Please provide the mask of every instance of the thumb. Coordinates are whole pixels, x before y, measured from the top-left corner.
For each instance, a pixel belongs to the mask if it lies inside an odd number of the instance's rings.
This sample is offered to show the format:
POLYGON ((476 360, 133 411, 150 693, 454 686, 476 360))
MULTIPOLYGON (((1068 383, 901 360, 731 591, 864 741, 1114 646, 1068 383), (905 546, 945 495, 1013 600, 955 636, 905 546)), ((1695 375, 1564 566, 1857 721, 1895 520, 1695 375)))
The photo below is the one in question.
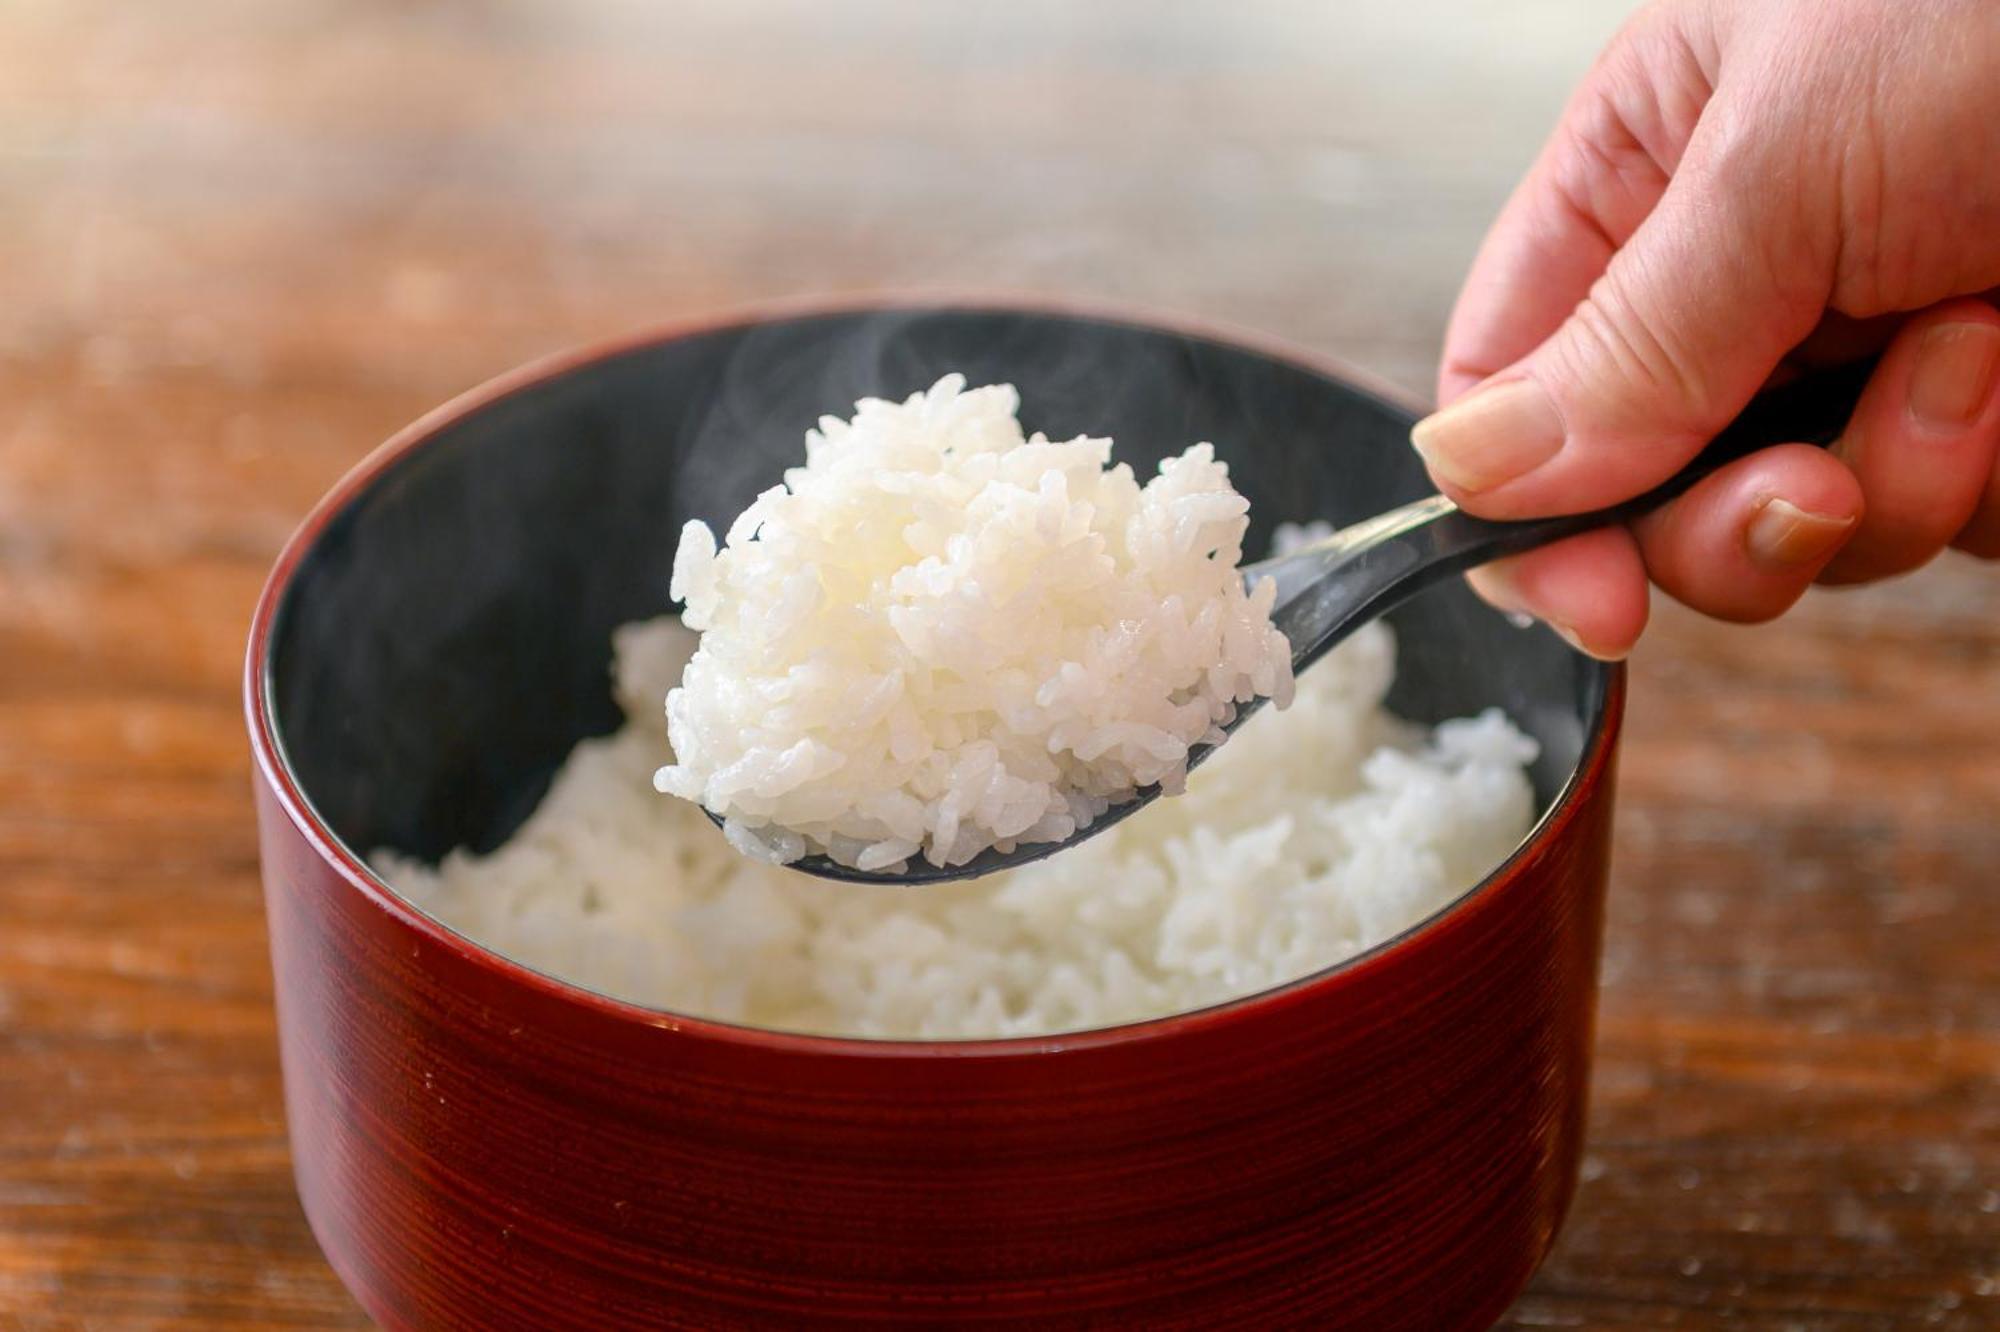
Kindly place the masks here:
POLYGON ((1557 331, 1518 362, 1415 428, 1413 441, 1442 490, 1470 511, 1497 519, 1601 508, 1640 493, 1666 479, 1741 411, 1786 354, 1817 324, 1829 288, 1806 237, 1777 213, 1767 189, 1729 187, 1691 152, 1654 209, 1557 331))

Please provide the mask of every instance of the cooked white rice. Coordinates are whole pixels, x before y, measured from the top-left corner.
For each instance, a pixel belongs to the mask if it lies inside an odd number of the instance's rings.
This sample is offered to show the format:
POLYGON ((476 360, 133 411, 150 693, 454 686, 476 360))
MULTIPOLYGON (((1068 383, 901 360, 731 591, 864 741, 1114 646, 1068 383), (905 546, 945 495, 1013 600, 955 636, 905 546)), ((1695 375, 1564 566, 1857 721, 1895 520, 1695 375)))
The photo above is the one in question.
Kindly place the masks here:
POLYGON ((616 638, 618 695, 631 721, 616 735, 579 744, 541 805, 505 846, 485 858, 454 851, 436 870, 384 852, 376 864, 411 901, 469 937, 544 972, 616 997, 688 1014, 778 1029, 870 1037, 980 1038, 1092 1028, 1182 1011, 1268 988, 1338 962, 1424 919, 1490 871, 1526 834, 1534 804, 1524 770, 1536 748, 1497 711, 1426 730, 1392 718, 1380 705, 1393 675, 1394 643, 1386 626, 1370 625, 1305 674, 1289 713, 1254 717, 1190 778, 1187 791, 1041 863, 991 878, 922 888, 843 886, 743 858, 690 803, 658 799, 651 774, 671 759, 657 704, 689 658, 694 636, 666 619, 621 629, 616 638))
POLYGON ((689 523, 681 537, 671 587, 702 643, 665 705, 676 762, 657 773, 657 788, 723 814, 731 843, 748 854, 782 864, 812 851, 865 870, 901 870, 918 853, 937 865, 960 865, 990 847, 1065 840, 1141 787, 1181 788, 1191 746, 1214 740, 1247 700, 1291 695, 1290 644, 1271 624, 1272 585, 1246 593, 1238 569, 1249 508, 1206 443, 1168 460, 1143 488, 1106 439, 1024 437, 1011 385, 964 390, 964 377, 951 374, 903 403, 864 399, 851 422, 827 416, 806 438, 806 460, 735 519, 720 548, 704 523, 689 523))

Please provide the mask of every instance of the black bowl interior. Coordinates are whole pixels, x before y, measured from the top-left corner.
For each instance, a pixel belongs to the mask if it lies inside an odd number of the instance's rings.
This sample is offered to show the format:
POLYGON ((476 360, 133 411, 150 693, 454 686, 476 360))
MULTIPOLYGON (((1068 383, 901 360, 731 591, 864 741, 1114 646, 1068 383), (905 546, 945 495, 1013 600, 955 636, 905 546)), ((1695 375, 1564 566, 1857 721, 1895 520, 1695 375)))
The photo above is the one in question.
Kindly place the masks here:
MULTIPOLYGON (((904 397, 951 371, 1019 386, 1026 425, 1058 437, 1107 433, 1142 476, 1192 442, 1212 440, 1252 507, 1254 553, 1279 521, 1354 521, 1429 492, 1407 440, 1410 413, 1365 391, 1307 368, 1213 341, 1101 319, 1008 311, 942 309, 822 314, 710 331, 624 352, 506 396, 462 418, 401 458, 332 520, 302 563, 277 616, 269 670, 278 736, 309 803, 346 846, 365 855, 385 846, 432 860, 456 845, 492 849, 529 813, 574 743, 620 725, 608 678, 611 630, 623 622, 665 613, 672 553, 683 522, 702 517, 718 529, 802 455, 802 434, 824 412, 844 413, 862 396, 904 397)), ((1532 778, 1545 805, 1573 771, 1604 692, 1607 674, 1544 631, 1516 629, 1453 581, 1396 611, 1401 666, 1390 704, 1402 716, 1428 723, 1499 704, 1542 743, 1532 778)))

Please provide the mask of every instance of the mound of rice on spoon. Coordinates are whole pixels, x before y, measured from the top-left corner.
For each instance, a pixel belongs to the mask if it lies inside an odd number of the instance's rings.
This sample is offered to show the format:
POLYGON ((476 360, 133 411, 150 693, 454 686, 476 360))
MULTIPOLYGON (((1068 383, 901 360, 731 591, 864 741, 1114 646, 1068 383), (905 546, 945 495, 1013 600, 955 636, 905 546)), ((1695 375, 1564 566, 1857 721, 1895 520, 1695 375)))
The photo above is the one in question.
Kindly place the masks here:
POLYGON ((827 416, 806 438, 806 461, 737 517, 721 542, 699 521, 683 530, 670 588, 701 643, 666 705, 674 762, 658 770, 655 786, 719 814, 732 844, 747 855, 783 864, 813 853, 862 871, 895 870, 920 855, 936 866, 960 866, 987 849, 1065 840, 1146 786, 1181 787, 1191 746, 1217 742, 1240 706, 1260 696, 1284 706, 1292 697, 1291 645, 1271 623, 1272 584, 1246 592, 1239 571, 1249 508, 1206 443, 1190 447, 1142 485, 1105 439, 1024 437, 1011 385, 968 389, 956 374, 901 403, 864 399, 851 422, 827 416))

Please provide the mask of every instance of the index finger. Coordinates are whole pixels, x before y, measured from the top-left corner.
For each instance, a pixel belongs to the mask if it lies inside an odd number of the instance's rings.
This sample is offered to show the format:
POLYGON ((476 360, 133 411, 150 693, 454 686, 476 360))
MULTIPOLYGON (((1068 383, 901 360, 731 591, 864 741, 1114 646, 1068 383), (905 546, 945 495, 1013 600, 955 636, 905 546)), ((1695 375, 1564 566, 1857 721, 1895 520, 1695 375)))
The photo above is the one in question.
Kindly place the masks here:
POLYGON ((1713 90, 1685 35, 1649 10, 1620 33, 1572 98, 1552 136, 1491 227, 1472 265, 1449 323, 1438 387, 1440 406, 1525 356, 1558 329, 1660 200, 1713 90))

